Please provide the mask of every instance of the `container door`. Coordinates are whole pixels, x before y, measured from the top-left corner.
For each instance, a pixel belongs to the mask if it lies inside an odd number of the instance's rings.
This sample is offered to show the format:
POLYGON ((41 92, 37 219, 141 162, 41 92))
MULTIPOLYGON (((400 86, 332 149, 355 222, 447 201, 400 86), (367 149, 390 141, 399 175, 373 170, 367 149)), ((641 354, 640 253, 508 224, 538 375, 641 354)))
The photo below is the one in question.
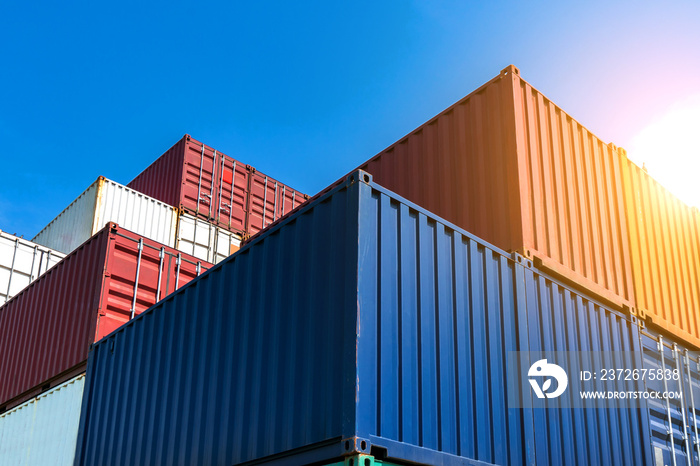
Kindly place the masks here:
POLYGON ((285 185, 280 185, 280 201, 278 207, 278 213, 277 218, 284 216, 307 200, 308 196, 305 195, 285 185))
POLYGON ((215 223, 231 231, 242 233, 246 231, 246 210, 248 199, 249 170, 247 166, 231 158, 219 153, 216 163, 217 169, 217 178, 215 184, 216 189, 215 210, 215 223))
POLYGON ((216 201, 216 160, 219 155, 215 150, 194 141, 189 141, 185 148, 184 167, 184 177, 181 202, 184 209, 197 217, 212 220, 216 213, 216 209, 212 207, 216 201))
POLYGON ((645 377, 646 391, 650 393, 675 393, 681 397, 674 399, 650 398, 648 402, 654 465, 699 465, 697 440, 700 427, 697 418, 698 414, 695 404, 700 395, 700 391, 697 355, 692 356, 669 340, 659 336, 642 333, 642 341, 644 369, 653 374, 669 374, 671 377, 645 377))
POLYGON ((249 207, 248 212, 249 216, 248 233, 253 235, 260 231, 279 218, 278 210, 281 203, 280 197, 282 185, 276 181, 263 174, 256 172, 250 172, 251 182, 249 197, 249 207))

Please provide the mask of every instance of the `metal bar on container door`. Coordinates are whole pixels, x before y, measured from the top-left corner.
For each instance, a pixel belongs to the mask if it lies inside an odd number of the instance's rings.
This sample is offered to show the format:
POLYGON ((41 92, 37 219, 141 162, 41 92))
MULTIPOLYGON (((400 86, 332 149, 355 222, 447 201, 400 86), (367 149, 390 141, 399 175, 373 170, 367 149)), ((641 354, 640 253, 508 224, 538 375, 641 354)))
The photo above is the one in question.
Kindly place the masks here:
POLYGON ((283 185, 282 188, 282 203, 281 210, 282 210, 281 214, 283 217, 285 213, 285 209, 284 209, 286 201, 286 185, 283 185))
POLYGON ((678 357, 678 351, 677 344, 673 343, 672 349, 675 366, 680 376, 678 382, 679 389, 681 393, 681 409, 683 428, 683 433, 682 438, 685 444, 688 465, 691 466, 691 459, 692 455, 690 453, 692 450, 690 443, 690 438, 688 434, 688 428, 686 416, 686 412, 684 386, 683 382, 682 371, 678 357))
POLYGON ((690 395, 691 407, 693 415, 694 444, 694 449, 697 453, 700 458, 700 438, 698 434, 697 421, 696 410, 694 400, 692 377, 690 369, 690 360, 687 348, 684 351, 686 370, 688 378, 688 382, 690 395))
MULTIPOLYGON (((34 273, 34 269, 36 262, 36 258, 38 250, 38 246, 36 244, 33 248, 32 265, 31 263, 30 274, 30 282, 32 282, 35 278, 34 273)), ((40 272, 40 268, 37 272, 37 278, 40 272)))
POLYGON ((15 262, 17 254, 19 247, 19 240, 17 237, 15 240, 15 244, 14 248, 12 261, 10 270, 8 283, 7 287, 7 291, 5 297, 5 301, 6 303, 9 298, 10 290, 13 276, 14 274, 14 270, 15 262))
POLYGON ((228 221, 229 228, 231 227, 232 217, 232 212, 234 201, 234 192, 236 177, 236 165, 237 163, 234 159, 233 166, 232 183, 230 199, 230 204, 228 205, 229 209, 229 223, 228 221))
MULTIPOLYGON (((214 150, 212 166, 212 171, 210 187, 210 194, 208 195, 209 199, 209 211, 208 218, 211 219, 212 217, 213 205, 214 183, 215 179, 216 161, 217 152, 218 151, 214 150)), ((218 211, 217 214, 218 217, 218 211)))
POLYGON ((195 255, 196 248, 197 242, 198 218, 194 218, 194 222, 193 239, 193 245, 191 253, 193 255, 195 255))
POLYGON ((296 192, 297 191, 293 190, 292 201, 292 211, 295 207, 295 196, 296 192))
POLYGON ((278 193, 278 182, 275 182, 275 193, 274 198, 273 217, 273 222, 276 221, 277 217, 277 213, 278 193))
POLYGON ((266 228, 266 205, 267 193, 268 179, 266 175, 265 177, 264 192, 263 207, 262 220, 263 220, 262 224, 262 228, 266 228))
POLYGON ((199 178, 198 185, 197 200, 196 209, 196 213, 199 214, 199 208, 201 195, 202 179, 203 168, 204 154, 204 146, 202 143, 202 148, 200 157, 199 178))
POLYGON ((177 256, 176 267, 176 275, 175 290, 177 290, 179 286, 179 280, 181 261, 181 253, 178 252, 177 256))
POLYGON ((130 312, 130 319, 133 319, 135 314, 135 310, 138 288, 138 284, 140 271, 140 267, 142 258, 143 244, 143 238, 140 238, 138 244, 138 254, 136 268, 135 282, 134 287, 132 300, 132 304, 130 312))
POLYGON ((197 277, 200 276, 201 272, 201 261, 198 261, 197 264, 196 271, 196 275, 197 277))
POLYGON ((50 267, 51 257, 51 251, 50 249, 47 253, 46 263, 44 272, 47 272, 50 267))
MULTIPOLYGON (((673 436, 673 428, 670 404, 668 397, 666 397, 666 409, 668 424, 667 431, 670 441, 672 462, 673 466, 677 466, 675 451, 675 444, 673 436)), ((658 341, 658 349, 661 357, 662 373, 662 377, 665 393, 668 394, 668 386, 665 374, 665 357, 664 352, 663 337, 659 334, 658 341)))
POLYGON ((156 303, 160 301, 161 297, 161 284, 164 261, 165 248, 161 246, 159 256, 159 265, 158 278, 156 296, 156 303))
POLYGON ((225 167, 225 158, 222 154, 221 159, 221 165, 220 174, 219 187, 218 196, 217 211, 215 219, 218 222, 220 218, 222 199, 221 200, 222 195, 223 175, 225 167))

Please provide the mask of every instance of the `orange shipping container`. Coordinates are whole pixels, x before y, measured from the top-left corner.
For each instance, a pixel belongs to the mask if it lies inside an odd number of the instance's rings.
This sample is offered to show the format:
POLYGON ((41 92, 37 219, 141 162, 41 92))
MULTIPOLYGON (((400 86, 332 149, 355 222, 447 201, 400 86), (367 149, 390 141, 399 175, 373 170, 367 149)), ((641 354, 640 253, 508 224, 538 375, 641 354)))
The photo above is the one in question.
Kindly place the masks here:
POLYGON ((520 77, 517 67, 509 66, 492 80, 359 167, 371 173, 376 182, 506 250, 518 251, 551 273, 587 289, 619 308, 633 306, 633 289, 622 181, 623 161, 615 147, 603 142, 520 77))
POLYGON ((697 208, 691 208, 674 196, 642 169, 630 161, 626 161, 625 180, 625 194, 636 303, 642 316, 655 325, 700 348, 700 214, 697 208))

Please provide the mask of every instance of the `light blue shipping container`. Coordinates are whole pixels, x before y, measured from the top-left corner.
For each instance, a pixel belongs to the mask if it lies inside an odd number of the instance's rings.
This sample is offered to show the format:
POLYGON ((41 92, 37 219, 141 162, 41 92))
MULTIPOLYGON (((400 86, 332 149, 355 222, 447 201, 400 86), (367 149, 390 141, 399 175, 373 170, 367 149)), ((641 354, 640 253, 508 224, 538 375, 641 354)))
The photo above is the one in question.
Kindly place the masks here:
POLYGON ((80 415, 81 404, 86 376, 80 375, 26 402, 7 412, 0 415, 0 466, 23 466, 72 465, 74 460, 80 415))

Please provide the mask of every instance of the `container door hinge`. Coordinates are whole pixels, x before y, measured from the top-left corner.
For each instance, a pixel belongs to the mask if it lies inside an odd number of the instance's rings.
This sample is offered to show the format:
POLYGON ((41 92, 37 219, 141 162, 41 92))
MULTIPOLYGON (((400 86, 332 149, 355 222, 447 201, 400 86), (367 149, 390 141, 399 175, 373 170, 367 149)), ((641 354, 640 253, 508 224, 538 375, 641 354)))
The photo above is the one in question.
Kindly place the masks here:
POLYGON ((341 441, 342 455, 346 456, 348 455, 369 454, 371 448, 371 444, 369 440, 358 437, 352 437, 346 438, 341 441))

